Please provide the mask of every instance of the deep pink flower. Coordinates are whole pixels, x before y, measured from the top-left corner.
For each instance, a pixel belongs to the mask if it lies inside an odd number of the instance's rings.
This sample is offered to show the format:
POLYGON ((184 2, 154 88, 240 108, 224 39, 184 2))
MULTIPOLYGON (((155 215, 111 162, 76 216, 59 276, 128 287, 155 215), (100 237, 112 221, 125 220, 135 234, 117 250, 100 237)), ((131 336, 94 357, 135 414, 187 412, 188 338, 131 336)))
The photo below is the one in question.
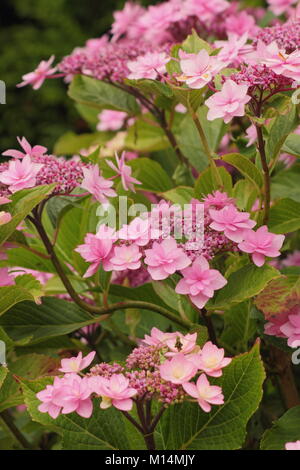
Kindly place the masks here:
POLYGON ((287 442, 285 445, 285 450, 300 450, 300 440, 298 440, 294 442, 287 442))
POLYGON ((138 246, 134 244, 127 246, 115 246, 113 254, 110 260, 113 270, 118 271, 123 271, 128 269, 133 270, 139 269, 141 265, 141 260, 142 254, 139 250, 138 246))
POLYGON ((128 76, 129 79, 143 79, 141 78, 150 79, 156 79, 159 74, 164 74, 166 71, 166 65, 170 59, 165 52, 149 52, 144 55, 139 57, 134 61, 129 61, 127 64, 130 73, 128 76))
POLYGON ((224 348, 219 348, 210 341, 204 345, 204 346, 199 354, 195 354, 191 359, 197 367, 208 375, 214 377, 220 377, 222 374, 222 368, 226 367, 233 360, 230 358, 224 358, 224 348))
POLYGON ((175 384, 183 384, 191 379, 195 375, 197 371, 197 367, 189 360, 182 354, 177 354, 170 360, 165 361, 159 368, 161 377, 165 380, 175 384))
POLYGON ((251 97, 247 95, 248 85, 240 85, 236 84, 233 80, 229 79, 223 84, 222 91, 217 92, 205 101, 205 104, 208 106, 209 110, 207 115, 207 119, 211 121, 217 118, 223 118, 225 123, 228 123, 233 117, 238 116, 244 116, 245 112, 245 104, 250 101, 251 97))
POLYGON ((175 289, 176 293, 189 295, 192 302, 199 308, 203 308, 209 299, 213 297, 214 291, 220 289, 226 285, 227 281, 217 270, 211 269, 207 261, 203 256, 199 256, 193 263, 192 266, 182 270, 183 278, 180 280, 175 289))
POLYGON ((36 182, 36 177, 39 172, 43 166, 43 164, 33 163, 28 155, 21 160, 13 160, 9 162, 8 170, 4 171, 0 174, 0 182, 4 184, 9 186, 9 190, 13 193, 25 188, 30 188, 35 186, 36 182))
POLYGON ((0 211, 0 226, 6 224, 11 221, 12 217, 10 213, 4 211, 0 211))
POLYGON ((99 408, 106 409, 113 405, 116 408, 123 411, 131 411, 133 404, 132 397, 137 394, 137 390, 129 386, 129 379, 122 374, 113 374, 109 379, 104 377, 91 377, 91 387, 96 394, 103 397, 99 408))
POLYGON ((6 151, 2 153, 2 155, 17 158, 23 158, 27 155, 28 155, 33 158, 40 157, 44 155, 47 151, 46 147, 40 145, 36 145, 32 147, 26 139, 25 137, 20 138, 18 136, 17 139, 24 152, 22 152, 18 150, 12 149, 6 150, 6 151))
POLYGON ((212 404, 220 405, 224 403, 224 398, 221 387, 217 386, 211 386, 205 374, 201 374, 196 383, 183 383, 183 387, 186 393, 196 399, 198 403, 202 410, 206 412, 210 412, 212 404))
POLYGON ((242 241, 246 232, 253 228, 256 224, 256 222, 250 219, 250 214, 246 212, 239 212, 234 205, 229 205, 220 210, 209 209, 209 212, 212 222, 210 226, 213 230, 222 231, 228 239, 238 243, 242 241))
POLYGON ((219 62, 217 56, 209 56, 208 52, 204 48, 196 54, 187 53, 183 50, 179 50, 180 67, 183 73, 176 79, 187 84, 189 88, 198 89, 204 87, 207 83, 211 81, 213 76, 219 71, 227 65, 219 62))
POLYGON ((265 257, 275 257, 280 256, 280 251, 279 251, 282 246, 285 236, 283 235, 276 235, 268 231, 267 226, 261 226, 257 231, 249 230, 244 233, 244 239, 238 246, 241 251, 251 254, 253 262, 259 267, 263 265, 265 261, 265 257))
POLYGON ((96 353, 94 351, 90 352, 87 356, 83 358, 82 356, 82 352, 78 352, 80 353, 75 357, 68 358, 64 359, 61 360, 61 366, 60 371, 66 373, 77 373, 86 368, 90 365, 94 358, 96 353))
POLYGON ((51 67, 55 58, 52 54, 48 61, 41 61, 37 68, 32 72, 26 74, 22 76, 22 82, 17 85, 17 87, 22 87, 31 84, 34 90, 36 90, 40 88, 46 78, 47 78, 54 74, 56 70, 56 67, 51 67))
POLYGON ((122 152, 121 158, 118 157, 117 153, 115 154, 117 166, 111 161, 110 160, 106 160, 106 162, 121 178, 122 183, 123 187, 126 191, 130 190, 134 192, 135 192, 134 184, 142 184, 140 181, 135 178, 131 176, 132 172, 132 168, 129 166, 125 164, 125 159, 126 153, 122 152))
POLYGON ((125 112, 113 110, 103 110, 102 112, 98 114, 99 123, 97 125, 97 130, 102 131, 115 131, 121 129, 124 125, 125 121, 128 116, 129 115, 125 112))
POLYGON ((98 165, 94 165, 89 168, 84 168, 82 169, 84 176, 84 178, 80 186, 85 189, 89 192, 101 203, 107 203, 107 197, 114 197, 118 194, 111 188, 113 186, 113 182, 104 178, 101 174, 98 165))
POLYGON ((148 266, 148 271, 153 280, 161 280, 165 279, 179 270, 186 268, 190 264, 190 260, 183 250, 177 246, 176 239, 170 238, 164 240, 160 243, 154 241, 152 248, 145 250, 145 257, 144 261, 148 266))

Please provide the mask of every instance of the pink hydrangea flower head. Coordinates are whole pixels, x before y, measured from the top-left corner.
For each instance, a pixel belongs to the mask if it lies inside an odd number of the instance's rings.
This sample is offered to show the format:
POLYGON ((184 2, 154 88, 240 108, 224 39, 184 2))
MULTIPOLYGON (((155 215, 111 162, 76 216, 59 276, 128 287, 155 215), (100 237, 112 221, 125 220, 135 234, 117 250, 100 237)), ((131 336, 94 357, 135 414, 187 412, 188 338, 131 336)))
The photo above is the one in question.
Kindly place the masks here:
POLYGON ((118 237, 123 240, 130 240, 135 242, 139 246, 144 246, 148 244, 150 240, 150 238, 153 239, 155 234, 155 238, 158 238, 160 232, 151 229, 151 224, 149 218, 135 217, 128 225, 124 224, 118 233, 118 237))
POLYGON ((79 253, 87 262, 92 263, 84 275, 83 278, 89 277, 95 274, 98 270, 101 263, 105 271, 112 271, 112 265, 110 262, 110 257, 112 254, 113 242, 113 238, 108 234, 103 233, 104 229, 101 229, 96 235, 89 233, 85 236, 84 244, 78 246, 75 251, 79 253))
POLYGON ((195 375, 197 371, 197 367, 189 360, 182 354, 176 354, 172 359, 166 361, 162 363, 159 369, 161 377, 165 380, 175 384, 183 384, 189 381, 195 375))
POLYGON ((156 79, 158 75, 166 74, 166 65, 170 59, 165 52, 148 52, 144 55, 139 57, 134 61, 130 61, 126 64, 130 72, 128 76, 129 79, 156 79))
POLYGON ((183 387, 186 393, 196 399, 198 403, 202 410, 206 412, 211 412, 211 404, 220 405, 224 403, 224 398, 221 387, 217 386, 211 386, 205 374, 201 374, 197 380, 196 384, 192 383, 183 383, 183 387))
POLYGON ((93 406, 92 401, 90 397, 92 391, 90 387, 90 379, 87 377, 81 377, 75 374, 71 374, 63 377, 63 383, 61 387, 58 391, 54 399, 54 403, 58 405, 62 406, 61 414, 67 414, 75 412, 82 417, 86 418, 90 418, 92 414, 93 406))
POLYGON ((125 4, 123 9, 119 11, 113 12, 114 21, 112 25, 111 31, 113 35, 113 41, 118 40, 122 35, 127 34, 130 30, 136 23, 139 18, 144 14, 145 11, 146 10, 139 5, 135 3, 127 1, 125 4))
POLYGON ((118 156, 116 152, 115 156, 117 165, 115 165, 112 161, 108 160, 106 160, 107 164, 121 177, 122 185, 125 190, 126 191, 130 190, 134 192, 135 192, 134 184, 142 184, 140 181, 135 178, 131 176, 132 172, 132 168, 128 165, 126 165, 125 161, 126 153, 122 151, 122 154, 120 158, 118 156))
POLYGON ((39 145, 36 145, 32 147, 26 139, 25 137, 20 138, 18 136, 17 139, 24 152, 18 150, 12 149, 6 150, 6 151, 2 153, 2 155, 17 158, 23 158, 27 155, 28 155, 33 158, 37 158, 41 157, 47 152, 47 148, 43 146, 39 145))
POLYGON ((233 117, 238 116, 244 116, 245 112, 245 104, 250 101, 251 97, 246 94, 248 89, 247 85, 240 85, 236 84, 233 80, 229 79, 223 84, 221 91, 217 92, 205 101, 205 103, 209 109, 207 116, 207 120, 213 120, 217 118, 223 118, 225 123, 228 123, 233 117))
POLYGON ((12 220, 12 217, 10 213, 4 211, 0 211, 0 226, 8 223, 12 220))
POLYGON ((222 231, 228 239, 238 243, 242 241, 246 232, 253 228, 256 224, 256 222, 250 219, 250 214, 246 212, 242 212, 238 211, 234 205, 229 205, 220 210, 210 209, 209 212, 212 222, 210 226, 213 230, 222 231))
POLYGON ((37 68, 32 72, 26 74, 22 76, 22 82, 17 85, 17 87, 23 87, 27 85, 32 85, 34 90, 36 90, 40 88, 45 80, 47 78, 54 74, 56 70, 56 67, 52 67, 52 64, 55 58, 52 54, 48 61, 41 61, 37 68))
POLYGON ((224 358, 224 348, 219 348, 210 341, 204 345, 204 346, 199 354, 194 355, 192 359, 197 367, 208 375, 214 377, 220 377, 222 374, 222 368, 226 367, 233 360, 230 358, 224 358))
POLYGON ((98 114, 99 123, 97 125, 97 130, 102 131, 116 131, 120 129, 124 126, 125 121, 127 117, 128 116, 126 112, 119 111, 113 110, 103 110, 102 112, 98 114))
POLYGON ((204 49, 200 50, 197 54, 193 54, 187 53, 180 49, 179 54, 180 63, 180 67, 183 73, 177 79, 178 81, 182 81, 191 88, 196 89, 200 89, 204 87, 207 83, 211 81, 213 76, 219 71, 224 68, 226 64, 220 63, 216 57, 217 56, 209 56, 208 52, 204 49))
POLYGON ((270 9, 274 14, 278 16, 284 13, 286 13, 290 11, 291 10, 291 6, 296 3, 297 0, 267 0, 270 9))
POLYGON ((265 257, 275 257, 280 256, 280 249, 284 241, 285 237, 284 235, 278 235, 268 232, 267 226, 261 226, 257 231, 249 230, 245 232, 243 241, 238 245, 239 249, 244 252, 251 254, 253 262, 260 267, 265 263, 265 257))
POLYGON ((106 409, 112 406, 120 410, 125 411, 131 411, 133 404, 132 397, 137 394, 137 390, 129 386, 129 379, 122 374, 113 374, 110 378, 100 377, 93 377, 91 380, 91 386, 94 392, 98 395, 102 397, 102 400, 100 406, 102 409, 106 409))
POLYGON ((127 246, 115 246, 113 254, 110 260, 114 271, 134 270, 139 269, 141 265, 141 260, 142 254, 139 249, 139 246, 134 244, 127 246))
POLYGON ((77 357, 73 357, 64 359, 61 360, 61 366, 60 371, 66 373, 77 373, 85 369, 90 365, 94 358, 96 353, 93 351, 83 358, 82 353, 80 351, 77 357))
POLYGON ((298 440, 294 442, 287 442, 285 445, 285 450, 300 450, 300 440, 298 440))
POLYGON ((101 203, 107 203, 107 197, 116 197, 116 193, 111 187, 113 186, 113 182, 104 178, 101 174, 98 165, 94 165, 89 168, 84 168, 82 169, 84 176, 84 178, 81 184, 81 187, 89 192, 101 203))
POLYGON ((165 355, 167 357, 172 357, 180 353, 185 355, 193 353, 197 348, 196 342, 197 340, 197 333, 189 334, 185 335, 178 333, 173 335, 165 340, 165 344, 168 346, 169 350, 165 355))
POLYGON ((145 257, 144 261, 148 266, 148 271, 153 280, 161 280, 165 279, 179 270, 186 268, 190 264, 190 260, 181 248, 178 248, 175 238, 164 239, 161 243, 154 242, 152 248, 145 250, 145 257))
POLYGON ((162 345, 166 344, 166 341, 177 336, 177 335, 181 333, 177 332, 167 333, 162 331, 155 327, 154 326, 151 330, 151 335, 145 335, 144 339, 142 340, 142 344, 143 343, 150 346, 155 346, 162 345))
POLYGON ((213 297, 214 291, 220 289, 226 285, 227 281, 217 270, 211 269, 207 261, 203 256, 199 256, 193 263, 192 266, 182 270, 183 278, 180 280, 175 289, 176 293, 189 295, 192 302, 199 308, 203 308, 209 299, 213 297))
POLYGON ((3 171, 0 175, 0 182, 4 184, 9 186, 8 189, 13 193, 18 191, 22 189, 34 187, 36 183, 36 179, 37 175, 43 166, 43 164, 35 163, 32 162, 31 158, 27 155, 21 160, 13 160, 9 162, 8 170, 3 171))

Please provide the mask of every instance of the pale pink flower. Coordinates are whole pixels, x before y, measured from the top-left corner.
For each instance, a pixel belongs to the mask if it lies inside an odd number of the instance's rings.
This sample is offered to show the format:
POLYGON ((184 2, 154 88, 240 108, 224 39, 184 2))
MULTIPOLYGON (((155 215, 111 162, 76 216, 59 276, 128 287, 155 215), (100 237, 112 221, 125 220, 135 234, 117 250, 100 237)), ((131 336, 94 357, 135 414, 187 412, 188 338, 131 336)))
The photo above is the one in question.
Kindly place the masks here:
POLYGON ((294 442, 287 442, 285 445, 285 450, 300 450, 300 440, 298 440, 294 442))
POLYGON ((256 54, 257 62, 263 64, 272 69, 273 72, 280 75, 283 75, 296 81, 300 81, 300 51, 296 50, 289 54, 287 54, 284 50, 280 49, 275 41, 267 45, 262 42, 263 41, 258 41, 256 54))
POLYGON ((7 204, 12 202, 9 198, 2 196, 0 196, 0 205, 2 205, 7 204))
POLYGON ((152 248, 145 250, 145 257, 144 262, 148 265, 147 269, 153 280, 161 280, 165 279, 177 271, 185 268, 189 265, 191 261, 181 248, 178 248, 175 238, 164 239, 161 243, 154 242, 152 248))
POLYGON ((104 35, 98 38, 91 38, 86 41, 85 45, 88 52, 97 53, 99 52, 100 48, 107 45, 109 41, 109 39, 108 35, 104 35))
POLYGON ((143 36, 143 39, 154 45, 162 44, 171 39, 171 35, 168 31, 168 27, 174 22, 179 21, 183 16, 182 0, 169 0, 158 5, 150 6, 142 17, 138 19, 134 33, 136 40, 143 36))
POLYGON ((114 197, 118 194, 111 188, 113 186, 113 182, 104 178, 101 174, 98 165, 94 165, 89 168, 82 168, 83 174, 84 174, 84 178, 81 184, 82 188, 87 190, 90 193, 101 203, 107 203, 107 197, 114 197))
MULTIPOLYGON (((78 246, 75 250, 77 252, 83 257, 86 262, 92 263, 84 275, 84 278, 94 275, 99 269, 101 262, 103 267, 104 271, 112 271, 112 265, 110 262, 110 258, 112 254, 113 243, 114 239, 112 234, 113 230, 111 230, 108 234, 104 233, 104 229, 102 225, 96 235, 89 233, 85 237, 84 244, 78 246)), ((105 228, 109 230, 109 226, 105 228)))
POLYGON ((209 1, 203 0, 185 0, 183 7, 183 11, 184 11, 186 15, 199 17, 201 21, 206 22, 212 20, 217 14, 222 12, 229 7, 229 3, 224 0, 213 0, 209 1))
POLYGON ((233 117, 238 116, 244 116, 245 112, 245 104, 251 100, 251 97, 247 95, 248 86, 236 84, 233 80, 229 79, 224 83, 221 91, 217 92, 205 101, 205 103, 209 109, 207 116, 207 119, 211 121, 217 118, 223 118, 225 123, 228 123, 233 117))
POLYGON ((227 281, 221 274, 220 272, 214 269, 211 269, 207 261, 203 256, 200 256, 193 262, 192 266, 182 270, 183 278, 180 280, 175 289, 176 293, 189 295, 192 302, 199 308, 203 308, 209 299, 213 297, 214 291, 220 289, 226 285, 227 281))
POLYGON ((297 2, 297 0, 267 0, 270 9, 274 14, 278 16, 282 14, 282 13, 286 13, 290 11, 291 10, 291 6, 297 2))
POLYGON ((2 269, 0 266, 0 287, 9 286, 14 284, 14 278, 11 276, 7 267, 3 267, 2 269))
POLYGON ((288 317, 288 321, 281 326, 280 325, 280 330, 288 339, 288 345, 293 348, 300 346, 300 307, 297 307, 294 309, 295 313, 289 314, 288 317))
POLYGON ((265 263, 265 257, 275 257, 280 256, 280 251, 279 251, 282 246, 285 236, 283 235, 278 235, 268 232, 267 226, 261 226, 256 232, 252 230, 246 231, 244 235, 244 239, 238 246, 241 251, 251 254, 254 264, 260 267, 265 263))
POLYGON ((154 326, 151 330, 151 335, 145 335, 144 339, 141 342, 147 345, 154 346, 159 345, 166 344, 166 341, 170 339, 175 337, 181 333, 177 332, 171 332, 173 333, 167 332, 167 333, 160 330, 155 327, 154 326))
POLYGON ((141 217, 136 217, 127 225, 125 223, 119 231, 118 234, 119 239, 126 240, 130 240, 135 242, 139 246, 143 246, 147 245, 150 240, 151 239, 155 238, 154 235, 158 237, 160 233, 157 229, 157 231, 151 230, 151 226, 150 221, 148 218, 145 219, 141 217))
POLYGON ((211 404, 220 405, 224 403, 224 398, 221 387, 217 386, 211 386, 205 374, 201 374, 197 380, 196 384, 192 383, 184 383, 183 387, 186 393, 197 400, 200 407, 206 412, 211 412, 211 404))
POLYGON ((0 174, 0 182, 4 184, 9 186, 9 190, 13 193, 25 188, 30 188, 35 186, 36 182, 36 177, 40 169, 45 165, 41 164, 33 163, 27 154, 22 160, 13 160, 9 162, 8 170, 4 171, 0 174))
POLYGON ((12 220, 12 217, 10 213, 4 211, 0 211, 0 226, 8 223, 12 220))
POLYGON ((38 406, 38 410, 42 413, 47 413, 54 419, 56 419, 60 413, 63 405, 59 404, 59 405, 55 403, 56 396, 60 396, 61 390, 63 383, 63 379, 55 376, 53 385, 47 385, 45 389, 41 391, 36 394, 37 398, 43 403, 38 406))
POLYGON ((86 368, 90 365, 94 358, 96 353, 93 351, 83 358, 82 356, 82 352, 78 352, 80 353, 75 357, 68 358, 64 359, 61 360, 61 366, 60 371, 66 373, 77 373, 86 368))
POLYGON ((222 209, 226 206, 234 204, 234 200, 228 196, 227 192, 222 192, 218 190, 217 190, 212 193, 213 194, 208 194, 204 199, 204 204, 205 208, 208 208, 213 207, 217 209, 222 209))
POLYGON ((98 131, 115 131, 121 129, 124 125, 125 121, 127 117, 128 116, 126 112, 119 111, 113 110, 103 110, 102 112, 98 114, 98 117, 99 121, 96 127, 98 131))
POLYGON ((222 48, 221 49, 216 57, 219 61, 223 63, 223 67, 230 64, 239 64, 243 59, 243 54, 248 47, 245 47, 248 37, 246 32, 242 36, 234 34, 230 34, 227 41, 221 40, 223 41, 215 41, 214 45, 218 48, 222 48))
POLYGON ((113 254, 110 260, 113 270, 118 271, 123 271, 128 269, 133 270, 139 269, 141 265, 141 260, 142 254, 139 250, 138 246, 134 244, 127 246, 115 246, 113 254))
POLYGON ((123 9, 119 11, 113 12, 114 21, 112 25, 111 31, 113 35, 113 41, 115 41, 123 35, 128 33, 133 25, 134 26, 138 19, 145 13, 145 9, 138 4, 127 1, 125 4, 123 9))
POLYGON ((37 68, 32 72, 26 74, 22 76, 22 82, 16 85, 18 87, 22 87, 31 84, 34 90, 39 89, 42 85, 45 79, 49 77, 55 73, 57 67, 51 67, 55 57, 53 54, 48 61, 41 61, 37 68))
POLYGON ((113 374, 108 380, 108 378, 96 376, 91 378, 91 387, 96 394, 102 397, 100 408, 105 409, 109 408, 111 406, 123 411, 131 411, 133 404, 132 397, 137 394, 137 390, 129 386, 129 379, 122 374, 113 374))
POLYGON ((249 147, 255 143, 257 139, 257 133, 256 126, 253 124, 252 124, 246 129, 246 133, 248 141, 246 147, 249 147))
POLYGON ((75 374, 71 374, 66 376, 62 380, 62 384, 55 395, 53 402, 57 405, 62 407, 61 414, 67 414, 75 412, 82 417, 86 418, 90 418, 92 414, 93 406, 92 401, 90 397, 92 391, 90 387, 90 380, 87 376, 82 378, 75 374))
POLYGON ((191 379, 197 372, 197 367, 189 360, 182 354, 177 354, 170 360, 165 361, 160 367, 160 374, 163 379, 172 383, 177 384, 183 384, 191 379))
POLYGON ((264 333, 268 335, 281 337, 286 338, 286 335, 281 331, 281 327, 288 322, 289 312, 290 311, 287 311, 270 318, 270 321, 264 325, 264 333))
POLYGON ((166 65, 170 59, 165 52, 148 52, 144 55, 138 57, 135 61, 131 61, 127 62, 127 66, 131 73, 128 76, 129 79, 156 79, 158 75, 164 74, 166 71, 166 65))
POLYGON ((132 172, 132 168, 128 165, 125 164, 125 159, 126 153, 122 152, 121 158, 119 158, 116 152, 115 154, 117 166, 111 161, 110 160, 106 160, 106 162, 121 178, 123 188, 127 191, 130 190, 134 192, 135 192, 134 184, 142 184, 140 181, 135 178, 131 176, 132 172))
POLYGON ((204 345, 204 346, 199 354, 195 354, 191 359, 197 367, 208 375, 214 377, 220 377, 222 374, 222 368, 226 367, 233 360, 230 358, 224 358, 224 348, 219 348, 210 341, 204 345))
POLYGON ((250 15, 245 11, 241 11, 229 16, 225 18, 225 25, 227 34, 235 34, 239 36, 243 35, 245 32, 249 35, 253 34, 257 29, 256 23, 254 17, 250 15))
POLYGON ((298 250, 295 251, 287 256, 282 262, 282 265, 285 266, 300 266, 300 251, 298 250))
POLYGON ((42 157, 47 152, 47 148, 43 146, 39 145, 36 145, 32 147, 26 139, 25 137, 20 138, 18 136, 17 139, 24 152, 18 150, 12 149, 7 150, 1 154, 3 155, 21 159, 28 155, 31 157, 36 158, 42 157))
POLYGON ((196 54, 188 53, 182 50, 179 50, 180 67, 183 75, 178 76, 176 80, 186 83, 190 88, 195 89, 200 89, 204 87, 207 83, 211 81, 214 75, 219 71, 227 65, 218 61, 217 56, 209 56, 208 52, 204 48, 196 54))
POLYGON ((180 353, 185 355, 190 354, 196 351, 197 347, 196 343, 197 339, 197 333, 195 333, 184 335, 178 332, 165 340, 165 344, 168 346, 169 350, 165 355, 167 357, 172 357, 180 353))
POLYGON ((212 222, 210 226, 213 230, 220 231, 224 232, 225 236, 229 239, 235 242, 241 242, 244 238, 245 232, 253 228, 256 224, 256 222, 250 219, 250 214, 246 212, 239 212, 234 205, 229 205, 220 210, 210 209, 209 212, 212 222))

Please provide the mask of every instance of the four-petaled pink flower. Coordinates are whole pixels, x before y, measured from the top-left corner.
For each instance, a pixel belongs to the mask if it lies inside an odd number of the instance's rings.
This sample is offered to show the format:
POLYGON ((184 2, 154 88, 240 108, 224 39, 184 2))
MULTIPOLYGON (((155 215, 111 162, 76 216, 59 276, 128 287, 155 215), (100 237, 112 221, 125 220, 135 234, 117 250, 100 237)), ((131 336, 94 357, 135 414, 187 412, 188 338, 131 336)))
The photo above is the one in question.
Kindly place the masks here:
POLYGON ((250 219, 249 213, 245 212, 239 212, 235 206, 231 204, 232 205, 227 206, 220 210, 210 209, 209 212, 212 222, 210 226, 213 230, 220 231, 224 232, 225 236, 229 239, 233 241, 238 243, 242 241, 246 232, 253 228, 256 224, 256 222, 250 219))
POLYGON ((197 367, 208 375, 214 377, 220 377, 222 374, 222 368, 226 367, 233 360, 230 358, 224 358, 224 348, 219 348, 210 341, 204 345, 204 346, 199 354, 194 355, 191 359, 197 367))
POLYGON ((285 450, 300 450, 300 440, 298 440, 294 442, 287 442, 285 445, 285 450))
POLYGON ((97 125, 97 130, 102 131, 115 131, 121 129, 124 125, 125 121, 128 116, 129 115, 125 112, 113 110, 103 110, 102 112, 98 114, 99 123, 97 125))
POLYGON ((96 235, 89 233, 85 236, 84 244, 78 246, 75 250, 77 252, 83 257, 86 262, 92 263, 86 272, 83 277, 86 278, 91 276, 95 274, 98 270, 101 263, 103 267, 104 271, 112 271, 112 265, 110 262, 110 257, 112 254, 113 241, 114 241, 113 235, 114 231, 108 227, 102 225, 96 235))
POLYGON ((102 377, 92 377, 91 380, 90 385, 93 391, 98 395, 103 397, 99 408, 106 409, 113 405, 116 408, 123 411, 131 411, 133 404, 132 397, 137 394, 137 390, 129 386, 129 380, 122 374, 113 374, 109 379, 102 377))
POLYGON ((191 379, 197 372, 197 367, 189 360, 182 354, 177 354, 170 360, 165 361, 160 367, 160 374, 163 379, 172 383, 177 384, 183 384, 191 379))
POLYGON ((36 177, 38 173, 43 166, 43 164, 33 163, 28 155, 21 160, 14 160, 9 162, 8 170, 4 171, 0 174, 0 182, 4 184, 9 186, 9 190, 13 193, 25 188, 30 188, 35 186, 36 182, 36 177))
POLYGON ((217 386, 211 386, 205 374, 201 374, 197 380, 196 384, 192 383, 183 383, 183 387, 186 393, 197 400, 200 407, 206 412, 210 412, 212 404, 220 405, 224 403, 224 398, 221 387, 217 386))
POLYGON ((86 368, 90 365, 94 358, 96 353, 93 351, 83 358, 82 356, 82 352, 78 352, 80 353, 75 357, 67 358, 61 360, 61 366, 60 371, 66 373, 77 373, 86 368))
POLYGON ((17 139, 24 152, 18 150, 12 149, 7 150, 1 154, 3 155, 21 159, 25 157, 27 155, 34 158, 38 158, 42 156, 47 152, 47 148, 43 146, 39 145, 31 146, 25 137, 19 138, 18 136, 17 139))
POLYGON ((164 74, 166 71, 166 65, 170 59, 165 52, 147 52, 144 56, 139 56, 136 60, 127 62, 127 66, 131 72, 128 76, 129 79, 156 79, 159 74, 164 74))
POLYGON ((195 54, 191 54, 186 52, 182 50, 179 51, 180 65, 181 71, 184 73, 178 77, 177 76, 177 80, 186 83, 190 88, 195 89, 199 89, 204 87, 207 83, 211 81, 214 75, 223 68, 226 64, 221 63, 217 60, 215 56, 210 57, 208 53, 204 48, 199 53, 195 54))
POLYGON ((226 285, 227 281, 221 274, 220 272, 214 269, 211 269, 206 259, 202 255, 193 262, 192 266, 182 270, 183 278, 180 280, 175 289, 176 293, 189 295, 192 302, 199 308, 203 308, 209 299, 213 297, 214 291, 220 289, 226 285))
POLYGON ((238 116, 244 116, 245 112, 245 104, 250 101, 251 97, 247 95, 248 86, 246 85, 236 84, 233 80, 229 79, 223 84, 221 91, 217 92, 205 101, 205 103, 209 109, 207 116, 207 119, 211 121, 217 118, 223 118, 225 123, 228 123, 233 117, 238 116))
POLYGON ((180 247, 179 249, 174 238, 164 239, 161 243, 154 242, 152 248, 145 250, 145 257, 144 261, 148 266, 148 271, 153 280, 161 280, 165 279, 179 270, 186 268, 191 262, 188 257, 180 247))
POLYGON ((106 160, 106 162, 121 178, 122 183, 123 187, 126 191, 130 190, 134 192, 135 192, 134 184, 142 184, 140 181, 135 178, 131 176, 132 172, 132 168, 128 165, 125 164, 125 152, 123 152, 120 159, 117 154, 118 153, 115 154, 117 166, 111 161, 110 160, 106 160))
POLYGON ((32 72, 26 74, 22 76, 22 82, 17 85, 17 87, 22 87, 31 84, 34 90, 39 89, 42 85, 45 79, 49 77, 55 73, 57 67, 52 67, 52 64, 55 58, 52 54, 48 61, 41 61, 37 68, 32 72))
POLYGON ((111 265, 112 263, 112 269, 116 271, 133 270, 139 269, 141 265, 141 260, 142 254, 139 250, 138 246, 133 244, 128 246, 115 246, 113 254, 110 260, 111 265))
POLYGON ((111 188, 113 186, 113 182, 104 178, 100 173, 99 166, 94 164, 91 168, 84 168, 82 169, 84 176, 84 178, 81 184, 81 187, 89 192, 101 203, 107 203, 107 197, 114 197, 118 194, 111 188))
POLYGON ((12 217, 10 213, 4 211, 0 211, 0 226, 6 224, 11 221, 12 217))
POLYGON ((268 232, 267 226, 261 226, 256 232, 252 230, 246 231, 242 242, 238 246, 241 251, 251 254, 253 262, 260 267, 264 264, 266 255, 268 257, 275 257, 280 256, 280 251, 279 251, 282 246, 285 236, 283 235, 278 235, 268 232))

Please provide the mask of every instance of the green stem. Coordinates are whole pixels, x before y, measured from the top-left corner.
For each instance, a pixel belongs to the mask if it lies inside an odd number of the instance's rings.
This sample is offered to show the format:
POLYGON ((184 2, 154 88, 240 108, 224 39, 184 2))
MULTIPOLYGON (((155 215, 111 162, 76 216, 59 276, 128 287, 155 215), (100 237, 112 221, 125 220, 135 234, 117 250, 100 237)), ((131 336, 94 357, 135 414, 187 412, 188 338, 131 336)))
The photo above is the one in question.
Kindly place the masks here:
POLYGON ((267 224, 269 217, 270 205, 271 199, 270 178, 270 174, 266 155, 265 150, 265 145, 264 141, 261 127, 258 125, 256 125, 256 128, 258 140, 258 148, 261 159, 264 177, 264 211, 263 224, 267 224))

